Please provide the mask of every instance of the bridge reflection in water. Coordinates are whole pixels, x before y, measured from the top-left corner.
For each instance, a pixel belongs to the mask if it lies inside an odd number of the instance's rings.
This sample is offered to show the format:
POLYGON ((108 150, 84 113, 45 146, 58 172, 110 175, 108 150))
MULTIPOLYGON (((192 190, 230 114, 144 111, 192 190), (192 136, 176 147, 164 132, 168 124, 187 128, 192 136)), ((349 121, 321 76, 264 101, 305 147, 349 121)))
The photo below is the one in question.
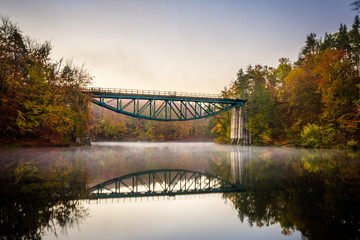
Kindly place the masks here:
POLYGON ((191 171, 180 169, 161 169, 159 170, 153 170, 134 173, 112 179, 94 186, 90 190, 90 199, 134 197, 163 196, 170 196, 190 194, 218 193, 237 192, 241 192, 245 191, 245 187, 230 182, 219 177, 214 176, 210 174, 195 171, 191 171))
POLYGON ((231 149, 231 161, 232 183, 233 183, 238 185, 243 184, 243 180, 246 176, 246 164, 250 161, 251 153, 251 148, 246 146, 233 146, 231 149))

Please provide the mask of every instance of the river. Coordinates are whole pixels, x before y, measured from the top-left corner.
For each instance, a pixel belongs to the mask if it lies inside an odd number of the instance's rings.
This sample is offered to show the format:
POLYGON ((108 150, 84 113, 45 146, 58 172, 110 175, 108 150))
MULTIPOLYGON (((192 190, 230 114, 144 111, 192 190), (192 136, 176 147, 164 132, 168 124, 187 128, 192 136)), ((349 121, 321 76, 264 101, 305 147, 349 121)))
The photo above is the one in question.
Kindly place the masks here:
POLYGON ((1 201, 0 222, 0 239, 165 239, 360 239, 360 153, 335 150, 316 150, 289 148, 229 146, 212 143, 162 143, 98 142, 89 147, 31 148, 0 149, 0 197, 1 201), (86 199, 89 193, 89 188, 113 178, 144 171, 161 169, 180 169, 205 173, 245 187, 246 192, 198 194, 97 199, 93 200, 86 199))

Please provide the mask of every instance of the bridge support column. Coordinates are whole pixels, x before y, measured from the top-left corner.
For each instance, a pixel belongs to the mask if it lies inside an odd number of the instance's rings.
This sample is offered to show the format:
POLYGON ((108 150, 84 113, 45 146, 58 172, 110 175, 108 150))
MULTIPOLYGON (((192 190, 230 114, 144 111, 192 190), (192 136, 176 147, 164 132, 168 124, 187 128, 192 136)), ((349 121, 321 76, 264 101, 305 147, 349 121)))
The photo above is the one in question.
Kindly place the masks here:
POLYGON ((247 115, 242 108, 238 107, 234 107, 232 111, 231 132, 230 140, 232 145, 233 144, 250 145, 251 141, 251 136, 247 128, 246 129, 246 124, 248 121, 247 115))

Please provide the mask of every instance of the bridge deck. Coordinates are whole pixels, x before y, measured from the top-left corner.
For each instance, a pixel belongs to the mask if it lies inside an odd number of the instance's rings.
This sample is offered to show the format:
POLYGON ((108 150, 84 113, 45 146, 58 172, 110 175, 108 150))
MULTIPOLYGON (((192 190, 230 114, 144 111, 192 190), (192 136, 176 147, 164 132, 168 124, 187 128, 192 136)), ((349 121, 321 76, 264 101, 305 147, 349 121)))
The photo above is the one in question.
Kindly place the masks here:
MULTIPOLYGON (((153 97, 180 98, 185 98, 200 99, 198 100, 205 99, 223 99, 223 97, 219 94, 215 94, 193 93, 185 92, 169 91, 149 90, 131 89, 109 88, 92 88, 94 87, 90 88, 83 89, 83 92, 89 93, 97 95, 102 95, 125 96, 138 96, 149 97, 149 96, 153 97)), ((228 98, 231 99, 235 99, 233 98, 228 98)))

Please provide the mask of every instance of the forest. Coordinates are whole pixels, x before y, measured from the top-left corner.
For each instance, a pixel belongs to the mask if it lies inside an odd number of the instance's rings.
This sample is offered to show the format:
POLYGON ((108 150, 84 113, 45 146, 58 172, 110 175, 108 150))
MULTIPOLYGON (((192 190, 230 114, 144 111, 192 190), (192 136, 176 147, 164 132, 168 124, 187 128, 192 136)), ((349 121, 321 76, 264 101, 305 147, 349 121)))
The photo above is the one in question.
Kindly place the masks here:
POLYGON ((81 142, 85 132, 88 131, 90 116, 88 104, 88 97, 79 91, 91 82, 92 78, 83 67, 74 66, 71 61, 63 62, 63 60, 55 61, 50 58, 52 48, 50 42, 40 43, 24 35, 16 24, 12 23, 8 18, 2 17, 0 31, 0 143, 7 144, 11 143, 23 145, 66 145, 77 141, 81 142))
MULTIPOLYGON (((3 17, 0 29, 0 112, 0 144, 43 145, 57 145, 82 144, 89 134, 93 141, 109 140, 122 141, 214 141, 220 143, 230 143, 231 110, 214 117, 195 121, 175 122, 159 122, 133 118, 117 114, 91 104, 87 95, 80 90, 90 85, 93 78, 83 66, 77 67, 70 61, 59 60, 55 61, 50 58, 52 46, 50 42, 40 43, 23 34, 17 25, 3 17)), ((224 98, 231 97, 247 99, 247 103, 242 108, 242 114, 246 115, 248 120, 246 127, 251 134, 252 145, 283 145, 322 148, 358 148, 360 139, 360 28, 360 21, 357 15, 350 30, 346 25, 341 24, 338 33, 328 33, 318 39, 314 32, 305 37, 305 45, 300 51, 298 59, 293 63, 287 58, 280 58, 277 67, 254 65, 237 71, 236 80, 228 85, 221 93, 224 98)))
POLYGON ((113 112, 93 104, 92 109, 92 120, 90 126, 90 133, 92 140, 101 141, 212 141, 211 133, 208 126, 209 122, 208 118, 189 121, 177 121, 173 122, 155 121, 131 117, 113 112))
MULTIPOLYGON (((359 145, 360 135, 360 78, 359 74, 360 68, 360 35, 359 31, 360 23, 357 15, 350 30, 346 25, 341 24, 338 32, 332 34, 326 33, 322 38, 317 38, 315 33, 311 33, 306 37, 305 46, 301 49, 297 61, 292 62, 287 58, 280 58, 278 67, 271 67, 259 65, 249 66, 238 71, 236 80, 222 92, 223 96, 233 96, 248 100, 242 110, 242 114, 248 116, 247 128, 250 132, 252 144, 257 145, 287 145, 320 148, 330 148, 334 147, 347 148, 355 148, 359 145)), ((222 117, 223 122, 212 119, 210 123, 215 141, 228 144, 230 136, 230 115, 225 113, 222 117)))

